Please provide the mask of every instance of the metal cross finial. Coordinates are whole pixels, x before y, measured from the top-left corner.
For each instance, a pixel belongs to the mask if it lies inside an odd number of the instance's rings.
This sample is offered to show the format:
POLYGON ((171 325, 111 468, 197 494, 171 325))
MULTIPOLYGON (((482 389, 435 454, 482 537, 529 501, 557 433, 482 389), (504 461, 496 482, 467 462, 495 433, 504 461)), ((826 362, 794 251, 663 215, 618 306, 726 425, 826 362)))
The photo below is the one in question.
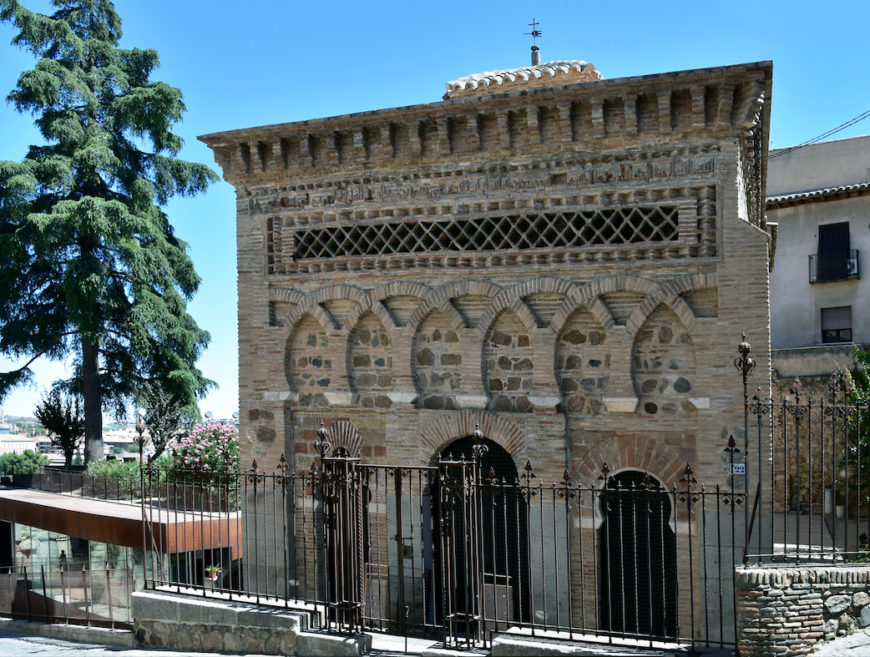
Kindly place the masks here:
POLYGON ((329 430, 325 428, 323 421, 321 419, 320 427, 317 431, 318 440, 313 444, 320 454, 321 460, 325 458, 332 446, 329 440, 330 436, 329 430))
POLYGON ((533 17, 532 23, 528 24, 532 29, 532 31, 524 34, 529 35, 533 37, 533 44, 536 44, 536 39, 542 37, 542 32, 536 28, 540 23, 533 17))

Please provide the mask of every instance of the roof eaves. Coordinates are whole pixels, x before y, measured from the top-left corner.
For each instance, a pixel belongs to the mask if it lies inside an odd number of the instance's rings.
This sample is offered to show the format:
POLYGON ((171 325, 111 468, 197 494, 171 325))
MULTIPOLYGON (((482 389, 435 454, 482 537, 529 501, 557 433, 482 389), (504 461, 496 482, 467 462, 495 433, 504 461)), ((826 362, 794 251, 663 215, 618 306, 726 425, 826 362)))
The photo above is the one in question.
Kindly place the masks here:
POLYGON ((843 185, 787 194, 768 196, 766 200, 766 207, 769 209, 820 200, 828 200, 832 198, 837 198, 855 195, 861 195, 870 192, 870 182, 847 185, 843 185))

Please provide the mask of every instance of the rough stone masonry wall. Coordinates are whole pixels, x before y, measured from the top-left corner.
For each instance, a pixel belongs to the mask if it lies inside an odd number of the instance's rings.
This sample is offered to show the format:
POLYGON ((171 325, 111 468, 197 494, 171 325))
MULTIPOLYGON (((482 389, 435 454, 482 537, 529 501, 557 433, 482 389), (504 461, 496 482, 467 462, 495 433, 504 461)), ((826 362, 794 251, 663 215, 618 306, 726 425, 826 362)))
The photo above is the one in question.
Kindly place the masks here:
POLYGON ((736 575, 738 642, 741 656, 762 657, 772 656, 785 657, 810 653, 818 643, 846 635, 870 625, 870 565, 856 566, 817 566, 797 568, 739 568, 736 575))

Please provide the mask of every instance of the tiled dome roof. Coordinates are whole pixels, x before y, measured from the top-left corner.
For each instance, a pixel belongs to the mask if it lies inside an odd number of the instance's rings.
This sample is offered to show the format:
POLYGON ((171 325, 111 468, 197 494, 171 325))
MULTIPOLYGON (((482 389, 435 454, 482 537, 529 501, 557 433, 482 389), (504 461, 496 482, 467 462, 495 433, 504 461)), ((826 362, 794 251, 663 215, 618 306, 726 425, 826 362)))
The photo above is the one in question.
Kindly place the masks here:
POLYGON ((577 60, 549 62, 537 65, 505 70, 484 72, 471 75, 446 83, 445 99, 471 95, 481 95, 506 91, 529 86, 548 86, 551 79, 560 78, 552 81, 553 86, 558 85, 601 80, 602 76, 595 68, 593 64, 577 60))

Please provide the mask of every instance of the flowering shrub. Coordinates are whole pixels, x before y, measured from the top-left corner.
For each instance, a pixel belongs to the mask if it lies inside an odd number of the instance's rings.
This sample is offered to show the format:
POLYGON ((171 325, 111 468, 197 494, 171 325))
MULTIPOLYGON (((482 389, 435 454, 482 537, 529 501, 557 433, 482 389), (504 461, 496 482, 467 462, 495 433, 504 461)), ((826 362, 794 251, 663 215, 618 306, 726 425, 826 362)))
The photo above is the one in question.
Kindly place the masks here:
POLYGON ((175 466, 180 469, 187 470, 200 470, 213 473, 228 473, 237 472, 240 465, 238 431, 235 426, 221 423, 196 424, 190 434, 178 440, 175 452, 175 466))

